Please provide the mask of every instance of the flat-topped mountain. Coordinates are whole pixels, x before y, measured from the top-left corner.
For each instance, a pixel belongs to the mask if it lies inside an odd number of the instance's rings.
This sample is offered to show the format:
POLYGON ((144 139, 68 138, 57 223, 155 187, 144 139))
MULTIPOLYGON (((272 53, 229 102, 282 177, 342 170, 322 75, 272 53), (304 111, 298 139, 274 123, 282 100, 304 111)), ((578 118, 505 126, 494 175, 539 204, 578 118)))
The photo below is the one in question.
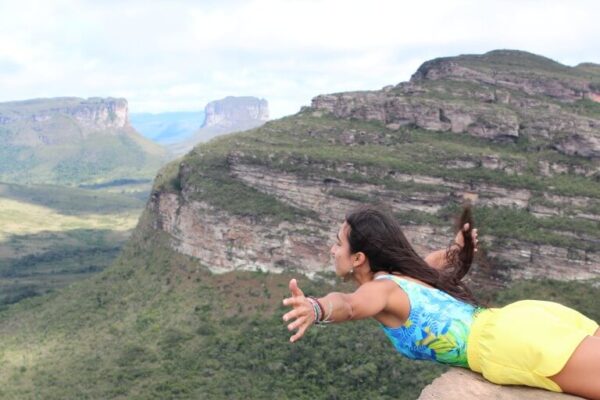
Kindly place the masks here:
POLYGON ((149 178, 166 160, 166 150, 144 138, 132 128, 128 121, 128 105, 125 99, 105 98, 92 98, 86 99, 67 97, 63 98, 38 99, 0 103, 0 180, 23 183, 89 183, 126 178, 149 178))
POLYGON ((248 96, 234 97, 236 96, 229 96, 222 99, 209 102, 205 107, 204 112, 205 118, 201 128, 196 131, 190 138, 181 143, 174 144, 168 147, 176 154, 183 154, 189 151, 196 145, 218 136, 235 132, 239 132, 261 126, 269 119, 268 102, 264 99, 248 96))
POLYGON ((67 116, 72 118, 80 124, 84 126, 99 130, 110 128, 124 128, 128 123, 128 105, 126 100, 121 98, 92 98, 84 99, 72 97, 49 99, 35 99, 0 103, 0 125, 6 126, 20 122, 27 123, 32 121, 37 123, 46 122, 61 116, 67 116))
POLYGON ((424 63, 412 77, 410 81, 387 87, 383 90, 323 95, 313 99, 312 108, 330 112, 336 117, 378 121, 393 129, 403 126, 412 126, 440 132, 463 133, 496 141, 528 142, 528 147, 534 151, 541 149, 554 149, 563 154, 600 158, 600 72, 591 64, 583 64, 577 67, 568 67, 546 58, 521 51, 499 50, 480 55, 470 55, 435 59, 424 63))
POLYGON ((203 128, 218 127, 232 127, 244 124, 260 124, 265 122, 269 119, 268 102, 264 99, 248 96, 237 97, 229 96, 223 99, 210 102, 205 106, 205 113, 206 117, 202 126, 203 128))

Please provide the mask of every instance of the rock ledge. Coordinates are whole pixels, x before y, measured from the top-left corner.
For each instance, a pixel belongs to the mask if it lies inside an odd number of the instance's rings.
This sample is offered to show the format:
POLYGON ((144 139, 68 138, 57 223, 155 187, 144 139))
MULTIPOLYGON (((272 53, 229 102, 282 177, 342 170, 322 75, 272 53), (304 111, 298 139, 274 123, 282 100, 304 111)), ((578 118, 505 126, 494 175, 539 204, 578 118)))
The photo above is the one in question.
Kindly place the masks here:
POLYGON ((418 400, 469 400, 473 399, 516 400, 572 400, 583 399, 580 397, 522 386, 508 386, 498 385, 488 382, 479 374, 460 368, 453 368, 436 379, 421 392, 418 400))

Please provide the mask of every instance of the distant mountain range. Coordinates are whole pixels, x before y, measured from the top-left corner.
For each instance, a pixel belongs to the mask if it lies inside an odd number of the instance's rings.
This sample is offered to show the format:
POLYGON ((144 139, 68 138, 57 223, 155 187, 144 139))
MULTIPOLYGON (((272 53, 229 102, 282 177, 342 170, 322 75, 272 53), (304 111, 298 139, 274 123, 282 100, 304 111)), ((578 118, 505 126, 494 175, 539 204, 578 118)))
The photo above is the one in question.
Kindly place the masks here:
POLYGON ((139 114, 129 115, 127 100, 119 98, 92 98, 61 97, 0 103, 0 181, 23 184, 36 183, 91 185, 116 181, 144 179, 150 181, 160 167, 175 156, 187 151, 197 144, 223 134, 245 130, 262 125, 268 118, 268 105, 266 101, 253 97, 229 97, 209 103, 203 112, 179 112, 156 114, 139 114), (135 127, 145 133, 143 137, 135 127))
POLYGON ((205 113, 201 110, 196 112, 176 112, 154 113, 130 113, 130 124, 144 136, 162 145, 167 145, 183 141, 187 139, 203 125, 205 117, 205 113))

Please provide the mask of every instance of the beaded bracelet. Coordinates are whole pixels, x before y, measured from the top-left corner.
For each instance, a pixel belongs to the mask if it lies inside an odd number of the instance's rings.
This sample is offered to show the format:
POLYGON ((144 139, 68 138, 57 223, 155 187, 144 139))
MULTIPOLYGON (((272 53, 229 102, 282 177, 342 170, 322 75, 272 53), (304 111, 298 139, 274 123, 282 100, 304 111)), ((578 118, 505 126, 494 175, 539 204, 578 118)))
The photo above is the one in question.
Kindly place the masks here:
POLYGON ((315 311, 315 315, 319 317, 315 317, 314 324, 319 325, 327 324, 333 322, 330 318, 333 311, 333 307, 331 301, 328 301, 328 305, 329 307, 327 315, 325 315, 324 308, 317 298, 312 296, 307 297, 311 303, 315 311))
POLYGON ((316 323, 321 320, 321 319, 323 315, 323 311, 319 303, 316 299, 316 298, 310 296, 306 298, 311 304, 313 308, 314 314, 314 323, 316 323))

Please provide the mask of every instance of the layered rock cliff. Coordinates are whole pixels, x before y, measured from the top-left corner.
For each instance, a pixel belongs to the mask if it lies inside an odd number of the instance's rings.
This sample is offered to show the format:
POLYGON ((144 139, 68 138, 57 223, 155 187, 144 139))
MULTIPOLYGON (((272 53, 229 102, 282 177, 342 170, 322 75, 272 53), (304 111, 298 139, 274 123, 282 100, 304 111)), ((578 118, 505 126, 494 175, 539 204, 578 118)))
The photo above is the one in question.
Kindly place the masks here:
POLYGON ((154 227, 170 234, 173 249, 194 257, 217 273, 237 269, 280 271, 294 269, 311 275, 330 270, 328 249, 347 210, 364 202, 384 202, 401 220, 411 241, 421 254, 446 246, 452 237, 450 218, 465 200, 473 202, 484 241, 483 248, 494 267, 476 266, 474 279, 495 286, 520 278, 586 279, 600 275, 600 164, 594 142, 599 137, 600 109, 590 100, 597 81, 576 77, 563 83, 560 73, 573 71, 568 67, 559 67, 543 58, 517 52, 512 64, 496 62, 512 52, 493 52, 470 61, 441 59, 423 64, 411 81, 378 91, 318 96, 297 115, 270 122, 258 129, 214 141, 198 147, 160 174, 148 206, 156 216, 154 227), (547 82, 536 76, 544 74, 548 67, 554 75, 547 82), (577 101, 586 101, 584 110, 577 101))

